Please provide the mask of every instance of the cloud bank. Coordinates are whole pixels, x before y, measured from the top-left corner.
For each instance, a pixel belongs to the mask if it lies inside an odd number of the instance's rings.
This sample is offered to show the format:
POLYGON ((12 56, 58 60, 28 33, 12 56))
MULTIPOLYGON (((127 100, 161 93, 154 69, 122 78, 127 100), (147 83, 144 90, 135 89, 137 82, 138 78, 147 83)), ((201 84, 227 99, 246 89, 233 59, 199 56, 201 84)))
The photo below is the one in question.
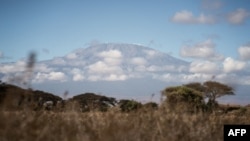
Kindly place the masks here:
POLYGON ((208 40, 192 45, 184 45, 180 50, 180 56, 185 57, 197 58, 201 59, 210 60, 219 60, 223 59, 223 56, 219 54, 215 51, 215 44, 212 42, 213 41, 208 39, 208 40))
POLYGON ((213 18, 212 16, 203 14, 203 13, 196 17, 197 16, 194 16, 192 12, 186 10, 182 10, 184 11, 176 12, 170 20, 173 22, 177 23, 190 24, 214 24, 215 22, 214 16, 213 18))
POLYGON ((228 57, 224 60, 223 64, 224 72, 228 73, 230 72, 239 71, 243 70, 246 66, 246 63, 241 61, 236 60, 232 59, 234 58, 228 57))
POLYGON ((246 60, 250 60, 250 45, 246 46, 243 46, 239 48, 238 47, 238 52, 240 56, 241 59, 246 60))
MULTIPOLYGON (((180 11, 173 14, 173 15, 170 19, 170 21, 174 23, 187 24, 215 24, 221 22, 221 21, 232 24, 233 25, 240 25, 246 22, 246 21, 250 16, 250 12, 243 8, 239 8, 235 10, 227 13, 222 13, 210 15, 202 13, 198 14, 198 16, 194 15, 191 11, 185 10, 180 11)), ((220 7, 223 5, 219 2, 217 1, 212 2, 208 1, 203 3, 207 3, 205 6, 205 4, 202 6, 206 9, 211 9, 215 10, 220 9, 220 7)))
MULTIPOLYGON (((190 63, 179 60, 169 55, 150 49, 140 48, 134 49, 134 53, 131 53, 131 47, 127 50, 116 48, 106 48, 99 51, 94 50, 85 55, 86 50, 79 50, 78 53, 74 52, 62 57, 58 57, 48 61, 37 62, 35 65, 32 83, 45 83, 50 81, 63 82, 103 81, 124 81, 130 79, 134 79, 148 77, 166 82, 185 83, 196 81, 204 81, 214 79, 221 81, 228 81, 243 84, 249 84, 250 82, 246 76, 250 75, 250 71, 249 70, 250 66, 248 62, 250 58, 249 53, 249 46, 242 46, 238 48, 239 56, 239 60, 231 57, 224 57, 215 50, 216 44, 211 40, 210 39, 191 45, 185 45, 180 48, 180 55, 184 57, 194 58, 190 63)), ((26 62, 23 59, 14 63, 10 63, 0 64, 0 74, 2 80, 7 81, 14 76, 20 76, 25 75, 26 62)))
POLYGON ((227 19, 229 23, 234 24, 240 24, 244 23, 249 16, 250 16, 250 14, 247 10, 240 8, 228 14, 227 19))

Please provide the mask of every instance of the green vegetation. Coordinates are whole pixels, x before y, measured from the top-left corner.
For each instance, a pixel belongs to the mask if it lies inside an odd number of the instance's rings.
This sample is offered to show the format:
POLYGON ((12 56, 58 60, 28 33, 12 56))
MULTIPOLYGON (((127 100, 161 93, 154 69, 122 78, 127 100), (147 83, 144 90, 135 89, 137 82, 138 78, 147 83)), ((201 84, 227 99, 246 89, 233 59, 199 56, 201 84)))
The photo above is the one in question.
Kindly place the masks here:
POLYGON ((167 96, 166 103, 172 111, 177 111, 182 112, 186 111, 191 112, 197 112, 203 108, 204 104, 204 99, 202 93, 191 88, 189 88, 185 86, 179 86, 175 87, 170 87, 165 89, 162 93, 163 95, 167 96))
POLYGON ((142 106, 142 104, 136 101, 132 100, 120 100, 119 105, 120 108, 122 112, 128 112, 137 110, 141 108, 142 106))
POLYGON ((116 99, 114 98, 103 96, 97 95, 93 93, 84 93, 86 94, 81 94, 73 97, 73 98, 68 101, 72 102, 76 102, 78 103, 80 107, 80 111, 82 112, 93 111, 107 111, 109 107, 115 106, 116 102, 116 99))
POLYGON ((200 92, 203 94, 204 98, 208 98, 208 101, 206 105, 206 110, 211 111, 212 111, 217 108, 218 108, 218 104, 216 100, 218 98, 227 95, 234 95, 234 91, 232 87, 229 86, 218 82, 212 81, 207 81, 202 84, 197 82, 193 83, 186 84, 185 86, 191 88, 200 92))

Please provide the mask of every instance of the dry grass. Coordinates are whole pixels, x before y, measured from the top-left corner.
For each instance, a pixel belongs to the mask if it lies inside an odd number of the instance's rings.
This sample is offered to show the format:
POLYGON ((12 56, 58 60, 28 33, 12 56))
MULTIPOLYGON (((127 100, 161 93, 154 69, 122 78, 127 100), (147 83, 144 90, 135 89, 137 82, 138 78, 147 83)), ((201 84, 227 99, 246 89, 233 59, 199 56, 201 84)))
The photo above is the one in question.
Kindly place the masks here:
POLYGON ((127 113, 123 113, 111 111, 107 112, 91 112, 83 113, 67 111, 68 112, 53 112, 43 111, 37 112, 25 110, 13 112, 5 111, 0 111, 0 141, 58 141, 128 141, 163 141, 167 140, 174 141, 185 141, 189 140, 196 141, 202 141, 206 140, 221 141, 223 140, 223 124, 249 124, 250 122, 249 114, 240 115, 232 114, 221 115, 209 114, 183 114, 170 112, 166 109, 160 109, 158 110, 145 112, 141 111, 127 113))

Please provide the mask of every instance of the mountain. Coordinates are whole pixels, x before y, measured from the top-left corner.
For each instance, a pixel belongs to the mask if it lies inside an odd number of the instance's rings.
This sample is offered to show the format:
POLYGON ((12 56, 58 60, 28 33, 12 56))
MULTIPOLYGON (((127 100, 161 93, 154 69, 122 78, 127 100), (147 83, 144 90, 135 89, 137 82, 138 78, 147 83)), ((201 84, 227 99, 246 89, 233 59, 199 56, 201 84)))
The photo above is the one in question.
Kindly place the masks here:
POLYGON ((36 66, 42 68, 46 72, 52 71, 51 78, 46 78, 51 76, 41 73, 35 78, 35 82, 43 81, 47 79, 65 81, 71 80, 76 81, 84 81, 82 80, 91 81, 112 81, 125 80, 133 78, 139 78, 147 76, 158 77, 156 74, 169 72, 176 73, 187 71, 189 63, 185 61, 175 58, 165 53, 160 52, 150 48, 139 45, 129 44, 119 44, 111 43, 107 44, 103 44, 93 45, 87 48, 78 49, 62 57, 58 57, 51 60, 41 62, 36 66))
POLYGON ((150 48, 139 45, 131 44, 121 44, 110 43, 106 44, 102 44, 94 45, 84 49, 79 49, 72 52, 74 54, 76 54, 77 58, 83 60, 87 60, 89 65, 90 64, 94 63, 92 62, 98 61, 103 57, 109 57, 120 58, 120 57, 124 58, 123 64, 130 64, 129 59, 133 58, 138 57, 142 58, 148 61, 148 64, 156 65, 177 64, 186 64, 188 63, 184 61, 173 57, 165 53, 160 52, 150 48))
POLYGON ((77 93, 90 92, 100 93, 114 97, 123 98, 132 98, 142 100, 147 100, 151 99, 151 95, 154 93, 160 94, 160 91, 164 89, 169 83, 174 84, 180 80, 176 75, 188 73, 188 69, 189 63, 185 61, 176 58, 170 55, 141 45, 131 44, 109 43, 101 44, 92 45, 86 48, 77 49, 62 57, 57 57, 50 60, 43 61, 36 64, 36 69, 32 84, 35 88, 45 89, 58 95, 62 94, 67 90, 72 96, 77 93))

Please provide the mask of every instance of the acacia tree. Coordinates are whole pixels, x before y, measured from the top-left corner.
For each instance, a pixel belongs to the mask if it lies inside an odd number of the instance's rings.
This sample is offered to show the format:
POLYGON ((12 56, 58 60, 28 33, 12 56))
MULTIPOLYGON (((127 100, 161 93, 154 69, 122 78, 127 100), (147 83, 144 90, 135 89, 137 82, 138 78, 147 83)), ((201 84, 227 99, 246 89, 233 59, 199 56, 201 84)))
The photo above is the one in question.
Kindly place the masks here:
POLYGON ((233 95, 234 93, 234 89, 231 87, 225 84, 220 83, 215 81, 207 81, 202 84, 197 82, 193 83, 186 84, 185 86, 189 87, 190 88, 194 89, 202 93, 206 97, 204 98, 208 98, 208 105, 213 107, 218 104, 217 103, 216 99, 222 96, 227 95, 233 95))
POLYGON ((206 97, 207 97, 209 101, 208 102, 209 104, 213 104, 210 106, 212 106, 217 103, 216 100, 218 98, 225 95, 234 95, 234 90, 233 88, 229 86, 218 82, 212 81, 208 81, 204 83, 203 84, 203 85, 205 89, 205 93, 204 93, 206 97))
POLYGON ((188 87, 203 93, 205 92, 204 87, 202 84, 202 83, 197 82, 194 82, 186 84, 184 86, 188 87))

